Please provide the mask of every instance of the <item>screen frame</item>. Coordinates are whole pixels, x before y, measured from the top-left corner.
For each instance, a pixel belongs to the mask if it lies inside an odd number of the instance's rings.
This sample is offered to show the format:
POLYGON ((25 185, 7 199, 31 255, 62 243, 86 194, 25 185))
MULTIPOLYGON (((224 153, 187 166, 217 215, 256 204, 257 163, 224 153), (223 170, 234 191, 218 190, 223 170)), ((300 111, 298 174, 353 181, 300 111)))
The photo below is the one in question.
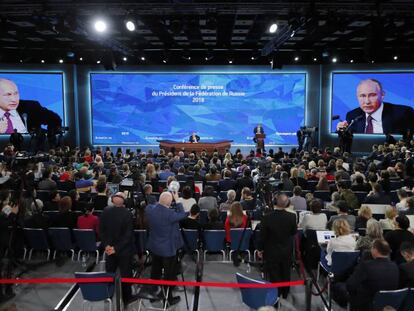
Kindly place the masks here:
MULTIPOLYGON (((308 71, 304 70, 280 71, 275 72, 263 71, 264 70, 256 71, 253 70, 249 71, 224 71, 216 70, 178 71, 179 70, 173 71, 120 71, 113 72, 101 71, 95 71, 93 70, 88 72, 89 102, 90 124, 90 141, 92 146, 101 146, 106 144, 95 143, 94 136, 93 116, 92 93, 92 75, 107 74, 111 74, 118 75, 116 74, 147 75, 159 74, 172 75, 180 74, 193 75, 197 74, 200 75, 228 75, 232 74, 249 75, 275 75, 298 74, 303 75, 305 80, 304 83, 305 88, 304 92, 303 115, 303 124, 299 124, 298 130, 300 126, 306 125, 309 88, 308 85, 309 80, 308 77, 308 71)), ((133 146, 152 147, 159 147, 159 144, 110 144, 110 146, 119 147, 133 146)), ((296 147, 298 144, 265 144, 269 147, 276 147, 280 146, 289 147, 296 147)), ((254 147, 256 144, 232 144, 232 147, 254 147)))
MULTIPOLYGON (((45 71, 33 70, 35 71, 27 70, 23 71, 13 70, 0 70, 0 75, 3 74, 34 74, 38 75, 51 74, 56 74, 61 76, 62 90, 62 95, 61 93, 63 107, 62 108, 63 115, 61 116, 62 120, 62 127, 66 127, 67 125, 66 118, 67 114, 66 109, 67 109, 66 104, 65 79, 65 72, 63 71, 45 71)), ((25 136, 29 136, 31 135, 28 132, 24 133, 20 133, 25 136)), ((2 133, 1 132, 0 137, 4 137, 5 135, 9 135, 11 134, 2 133)), ((20 97, 19 100, 21 99, 20 97)))

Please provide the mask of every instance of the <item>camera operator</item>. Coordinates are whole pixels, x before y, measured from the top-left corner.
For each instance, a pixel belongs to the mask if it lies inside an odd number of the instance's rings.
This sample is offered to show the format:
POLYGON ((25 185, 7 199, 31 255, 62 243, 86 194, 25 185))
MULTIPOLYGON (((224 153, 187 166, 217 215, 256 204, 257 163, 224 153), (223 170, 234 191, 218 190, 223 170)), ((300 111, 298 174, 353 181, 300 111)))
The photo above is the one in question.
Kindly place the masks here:
POLYGON ((296 132, 298 144, 298 152, 302 151, 304 142, 305 140, 305 127, 300 127, 300 129, 296 132))
POLYGON ((351 130, 350 130, 348 126, 344 126, 342 127, 338 127, 337 132, 339 139, 339 148, 340 146, 342 152, 348 152, 350 153, 351 151, 353 139, 353 134, 351 130))
MULTIPOLYGON (((177 191, 172 192, 163 192, 160 196, 158 204, 147 207, 146 212, 148 221, 149 229, 148 247, 152 255, 152 260, 151 279, 161 279, 162 273, 162 269, 164 269, 164 280, 175 280, 177 272, 177 251, 183 246, 183 242, 179 226, 179 221, 187 217, 187 213, 184 212, 183 207, 181 203, 177 203, 179 198, 177 191), (171 208, 173 201, 175 202, 175 206, 171 208)), ((169 305, 174 305, 180 301, 180 296, 172 296, 172 288, 171 286, 167 299, 169 305)), ((155 289, 151 294, 155 296, 160 296, 155 289)))

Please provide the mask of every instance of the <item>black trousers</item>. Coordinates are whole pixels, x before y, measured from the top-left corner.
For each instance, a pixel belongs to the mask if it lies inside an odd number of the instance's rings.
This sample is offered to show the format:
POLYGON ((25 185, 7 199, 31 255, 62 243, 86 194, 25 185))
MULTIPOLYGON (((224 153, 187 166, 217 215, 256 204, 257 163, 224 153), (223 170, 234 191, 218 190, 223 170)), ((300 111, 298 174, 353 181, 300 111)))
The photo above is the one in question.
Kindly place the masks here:
MULTIPOLYGON (((280 282, 286 282, 291 280, 291 267, 292 263, 291 260, 272 260, 267 259, 264 263, 264 268, 265 276, 267 280, 273 283, 280 282)), ((279 296, 286 298, 289 292, 290 287, 281 287, 277 290, 279 290, 279 296)))
MULTIPOLYGON (((152 255, 151 280, 152 279, 161 279, 162 277, 162 271, 164 268, 164 280, 177 280, 177 256, 165 257, 160 256, 153 254, 152 255)), ((169 296, 171 297, 172 295, 172 291, 174 287, 170 286, 169 296)))
MULTIPOLYGON (((116 273, 117 268, 119 268, 121 277, 124 278, 132 278, 132 255, 121 255, 114 254, 106 257, 106 272, 116 273)), ((131 288, 131 284, 126 283, 122 283, 122 297, 125 304, 132 296, 131 288)))

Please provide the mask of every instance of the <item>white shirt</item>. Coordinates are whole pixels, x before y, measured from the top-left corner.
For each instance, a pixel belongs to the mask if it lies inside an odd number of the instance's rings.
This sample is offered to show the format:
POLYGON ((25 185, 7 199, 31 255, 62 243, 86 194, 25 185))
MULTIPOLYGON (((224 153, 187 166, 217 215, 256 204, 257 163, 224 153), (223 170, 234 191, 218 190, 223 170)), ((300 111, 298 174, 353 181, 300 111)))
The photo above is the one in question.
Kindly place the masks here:
MULTIPOLYGON (((10 115, 10 118, 12 122, 13 129, 18 129, 16 130, 20 133, 27 133, 27 130, 19 114, 16 110, 11 110, 9 111, 10 115)), ((6 127, 4 131, 8 130, 7 129, 7 120, 5 116, 4 118, 4 114, 7 112, 0 108, 0 115, 2 119, 0 119, 4 122, 6 122, 6 127)))
POLYGON ((305 214, 303 218, 299 225, 300 228, 303 228, 303 230, 313 229, 314 230, 326 230, 327 221, 327 217, 325 213, 321 213, 319 214, 305 214))
MULTIPOLYGON (((383 132, 382 121, 383 103, 382 103, 380 107, 373 113, 371 114, 372 120, 373 129, 373 133, 377 133, 382 134, 383 132)), ((367 123, 369 114, 367 113, 364 115, 366 116, 366 120, 365 129, 367 128, 368 122, 367 123)))
POLYGON ((352 235, 348 234, 348 235, 339 236, 330 240, 327 245, 327 253, 326 257, 327 263, 330 267, 332 264, 332 254, 334 251, 337 252, 348 252, 355 251, 356 245, 356 241, 354 237, 352 235))
POLYGON ((194 204, 197 204, 196 200, 193 198, 185 199, 181 197, 180 197, 177 202, 178 203, 182 203, 184 211, 186 212, 190 212, 191 208, 194 204))

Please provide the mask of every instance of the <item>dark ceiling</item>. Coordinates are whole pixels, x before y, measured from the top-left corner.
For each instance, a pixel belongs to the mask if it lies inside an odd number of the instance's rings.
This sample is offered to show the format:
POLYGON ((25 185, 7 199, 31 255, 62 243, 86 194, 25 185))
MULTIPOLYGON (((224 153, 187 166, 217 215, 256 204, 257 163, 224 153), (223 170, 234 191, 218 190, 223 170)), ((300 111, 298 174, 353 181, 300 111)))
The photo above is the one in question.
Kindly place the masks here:
POLYGON ((47 63, 57 63, 61 58, 66 63, 95 63, 99 60, 106 63, 112 60, 118 63, 139 64, 228 64, 267 64, 272 57, 277 64, 301 63, 306 64, 331 62, 333 57, 337 57, 339 63, 348 62, 394 62, 394 56, 398 56, 398 61, 414 62, 414 0, 364 1, 353 0, 345 1, 208 1, 187 0, 157 1, 70 1, 66 0, 34 1, 2 0, 0 4, 1 27, 0 32, 0 62, 15 63, 22 61, 26 63, 40 63, 42 59, 47 63), (107 34, 97 34, 92 26, 97 17, 105 18, 109 25, 107 34), (124 22, 128 16, 137 22, 137 28, 133 33, 126 30, 124 22), (269 24, 275 21, 279 24, 278 31, 272 35, 268 31, 269 24))

